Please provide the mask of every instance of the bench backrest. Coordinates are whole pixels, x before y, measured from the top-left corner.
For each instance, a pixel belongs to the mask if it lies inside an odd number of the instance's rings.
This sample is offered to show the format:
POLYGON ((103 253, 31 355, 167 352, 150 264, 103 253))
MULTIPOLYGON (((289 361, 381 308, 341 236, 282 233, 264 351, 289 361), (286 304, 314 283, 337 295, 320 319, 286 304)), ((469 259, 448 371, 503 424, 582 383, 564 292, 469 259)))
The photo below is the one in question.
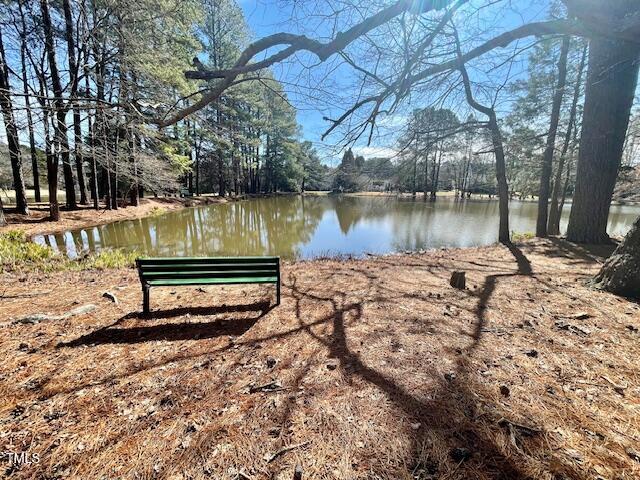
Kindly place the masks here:
POLYGON ((138 258, 136 262, 142 283, 153 280, 173 280, 197 278, 218 278, 279 276, 279 257, 187 257, 185 258, 138 258))

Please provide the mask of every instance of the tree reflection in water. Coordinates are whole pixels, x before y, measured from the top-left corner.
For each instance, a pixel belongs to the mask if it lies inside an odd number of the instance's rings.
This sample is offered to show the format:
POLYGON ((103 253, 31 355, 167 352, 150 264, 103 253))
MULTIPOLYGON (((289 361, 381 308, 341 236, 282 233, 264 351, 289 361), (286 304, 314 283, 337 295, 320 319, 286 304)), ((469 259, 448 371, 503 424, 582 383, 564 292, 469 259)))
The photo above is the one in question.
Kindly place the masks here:
MULTIPOLYGON (((442 197, 436 203, 393 197, 358 197, 338 196, 283 196, 196 207, 142 219, 128 220, 56 235, 38 236, 34 240, 64 251, 73 258, 83 251, 98 251, 105 248, 127 248, 152 256, 277 255, 287 259, 309 258, 320 255, 378 253, 444 247, 461 247, 491 244, 497 240, 497 201, 458 200, 442 197)), ((522 233, 535 230, 536 204, 529 202, 512 201, 510 209, 512 230, 522 233)), ((624 235, 640 212, 640 207, 612 207, 608 232, 613 235, 624 235)))

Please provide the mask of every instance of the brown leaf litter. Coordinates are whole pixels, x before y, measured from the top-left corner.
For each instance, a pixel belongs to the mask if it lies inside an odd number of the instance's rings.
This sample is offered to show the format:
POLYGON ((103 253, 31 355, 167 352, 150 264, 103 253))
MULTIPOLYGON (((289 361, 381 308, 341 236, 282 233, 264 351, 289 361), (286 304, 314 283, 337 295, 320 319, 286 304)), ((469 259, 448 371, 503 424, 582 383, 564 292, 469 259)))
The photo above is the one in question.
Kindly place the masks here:
POLYGON ((376 257, 350 261, 320 260, 287 264, 283 267, 283 303, 274 309, 265 302, 274 298, 272 286, 252 286, 154 289, 151 296, 154 317, 139 318, 141 292, 135 270, 16 274, 3 274, 0 304, 0 450, 38 452, 41 462, 17 467, 1 466, 15 478, 291 479, 298 463, 306 479, 640 479, 640 373, 640 309, 636 303, 591 289, 586 282, 598 268, 598 256, 558 240, 528 242, 509 249, 503 246, 376 257), (452 270, 466 271, 466 290, 457 290, 448 285, 452 270), (13 323, 15 318, 44 313, 56 319, 42 322, 13 323), (65 312, 90 303, 98 307, 81 315, 65 316, 65 312), (117 304, 101 296, 107 290, 118 296, 117 304))

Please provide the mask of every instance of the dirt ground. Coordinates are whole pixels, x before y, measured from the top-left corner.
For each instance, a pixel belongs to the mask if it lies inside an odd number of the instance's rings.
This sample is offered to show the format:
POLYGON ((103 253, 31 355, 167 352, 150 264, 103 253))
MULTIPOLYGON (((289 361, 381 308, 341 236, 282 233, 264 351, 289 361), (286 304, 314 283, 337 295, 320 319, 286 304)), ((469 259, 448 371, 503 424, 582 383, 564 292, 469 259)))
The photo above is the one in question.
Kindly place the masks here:
POLYGON ((305 479, 640 479, 640 305, 590 288, 586 283, 602 260, 601 253, 553 240, 527 242, 512 249, 502 246, 375 257, 364 260, 319 260, 286 264, 283 269, 283 300, 279 308, 267 306, 274 297, 271 286, 239 286, 151 290, 152 319, 140 318, 141 292, 135 270, 67 272, 48 275, 2 274, 0 295, 0 451, 37 453, 39 462, 20 466, 1 465, 10 478, 147 479, 292 479, 295 465, 302 467, 305 479), (467 290, 457 290, 447 284, 452 270, 466 270, 467 290), (39 313, 62 315, 35 323, 15 323, 24 315, 39 313), (88 303, 98 307, 88 314, 61 316, 88 303), (102 296, 108 290, 118 298, 117 304, 102 296))
POLYGON ((96 211, 90 206, 79 206, 78 210, 69 211, 61 209, 61 220, 57 222, 49 221, 49 213, 48 206, 42 204, 30 205, 30 216, 19 215, 10 211, 6 214, 8 225, 0 228, 0 233, 5 231, 18 229, 23 231, 29 236, 37 234, 48 234, 110 223, 115 221, 136 218, 141 218, 153 214, 158 208, 167 211, 174 210, 194 205, 227 201, 218 197, 202 196, 187 198, 170 197, 146 198, 140 199, 140 205, 136 207, 122 207, 116 210, 106 210, 103 204, 100 210, 96 211))

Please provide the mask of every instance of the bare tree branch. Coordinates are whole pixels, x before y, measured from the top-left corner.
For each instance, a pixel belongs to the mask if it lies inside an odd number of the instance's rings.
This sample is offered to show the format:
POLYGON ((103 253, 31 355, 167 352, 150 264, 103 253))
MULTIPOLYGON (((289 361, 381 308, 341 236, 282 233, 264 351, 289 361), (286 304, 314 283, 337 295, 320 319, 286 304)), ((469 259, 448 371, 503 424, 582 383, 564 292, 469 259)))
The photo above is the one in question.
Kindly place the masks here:
MULTIPOLYGON (((249 45, 242 53, 231 69, 208 72, 186 72, 187 78, 208 79, 220 79, 220 83, 215 85, 213 89, 200 100, 189 107, 177 112, 171 117, 157 122, 161 127, 173 124, 217 99, 233 82, 239 75, 262 69, 281 61, 300 51, 307 51, 316 55, 321 62, 345 48, 356 39, 403 13, 413 8, 416 4, 413 0, 400 0, 390 6, 371 16, 343 32, 339 32, 330 42, 326 43, 311 39, 305 36, 286 33, 278 33, 263 38, 249 45), (285 45, 290 46, 259 62, 249 63, 256 55, 269 49, 285 45)), ((426 0, 420 3, 420 13, 424 13, 445 8, 449 1, 426 0)))
MULTIPOLYGON (((300 35, 285 33, 276 33, 250 44, 242 53, 232 68, 213 71, 185 71, 186 78, 206 80, 218 79, 217 83, 199 101, 167 118, 154 121, 161 127, 171 125, 202 108, 215 100, 232 85, 238 76, 263 69, 284 60, 301 51, 306 51, 315 54, 321 62, 341 51, 354 41, 401 14, 411 10, 416 3, 411 0, 400 0, 343 32, 339 32, 331 41, 325 43, 300 35), (249 63, 255 56, 272 48, 287 45, 287 47, 259 62, 249 63)), ((414 84, 434 75, 451 70, 459 70, 460 66, 497 48, 504 48, 516 40, 528 37, 555 34, 582 36, 606 36, 612 38, 622 38, 636 42, 640 41, 634 34, 640 27, 640 18, 631 18, 618 28, 596 28, 591 22, 587 23, 580 20, 566 19, 529 23, 501 34, 474 48, 461 56, 427 68, 412 75, 408 73, 423 54, 435 36, 450 19, 454 11, 469 0, 458 0, 447 12, 434 30, 407 61, 405 67, 397 80, 388 84, 382 92, 359 101, 336 120, 329 120, 333 123, 323 136, 327 135, 361 107, 370 103, 374 104, 374 116, 369 115, 366 124, 373 124, 380 107, 388 97, 396 96, 395 105, 414 84)), ((442 9, 451 1, 428 0, 421 3, 421 13, 442 9)))

